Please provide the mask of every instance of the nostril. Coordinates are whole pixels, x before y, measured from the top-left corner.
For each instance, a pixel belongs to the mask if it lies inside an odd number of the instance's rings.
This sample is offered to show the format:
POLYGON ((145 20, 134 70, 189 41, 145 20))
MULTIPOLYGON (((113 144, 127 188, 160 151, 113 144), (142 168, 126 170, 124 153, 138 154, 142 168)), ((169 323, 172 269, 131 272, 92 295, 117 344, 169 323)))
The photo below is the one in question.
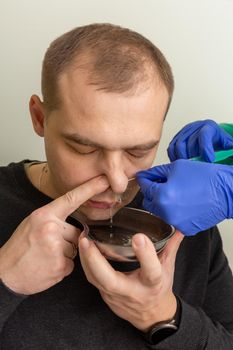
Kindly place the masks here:
POLYGON ((120 204, 122 201, 122 194, 116 194, 115 192, 115 202, 120 204))

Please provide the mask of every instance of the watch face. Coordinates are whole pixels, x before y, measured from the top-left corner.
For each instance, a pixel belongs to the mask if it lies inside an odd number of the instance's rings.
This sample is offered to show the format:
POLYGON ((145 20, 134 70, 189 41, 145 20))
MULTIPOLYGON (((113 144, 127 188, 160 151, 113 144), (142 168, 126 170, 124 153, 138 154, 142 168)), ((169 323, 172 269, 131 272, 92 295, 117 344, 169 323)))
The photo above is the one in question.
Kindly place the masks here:
POLYGON ((151 344, 156 344, 163 340, 172 335, 177 331, 178 327, 174 324, 171 324, 167 323, 169 324, 164 324, 154 329, 152 329, 149 335, 149 340, 151 344))

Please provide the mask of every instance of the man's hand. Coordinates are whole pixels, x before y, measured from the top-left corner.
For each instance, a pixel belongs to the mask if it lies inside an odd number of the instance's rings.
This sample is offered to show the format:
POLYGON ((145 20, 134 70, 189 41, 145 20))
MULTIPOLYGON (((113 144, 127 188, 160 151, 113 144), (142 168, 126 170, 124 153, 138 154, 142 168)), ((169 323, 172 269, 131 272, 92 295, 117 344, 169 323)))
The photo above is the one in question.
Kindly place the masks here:
POLYGON ((14 291, 26 295, 40 292, 47 289, 60 281, 72 272, 74 265, 72 258, 73 254, 73 245, 78 246, 78 242, 80 230, 65 222, 66 218, 73 212, 83 203, 96 194, 105 191, 109 185, 105 177, 101 176, 88 181, 75 189, 56 199, 47 205, 36 210, 21 223, 8 241, 0 250, 0 277, 5 285, 14 291))
POLYGON ((142 234, 136 234, 133 238, 132 242, 135 253, 140 263, 140 268, 132 272, 122 273, 113 269, 106 259, 100 252, 94 243, 82 236, 80 238, 79 249, 81 261, 84 270, 88 281, 98 288, 103 299, 112 311, 120 317, 128 321, 137 328, 142 331, 147 331, 148 328, 155 323, 166 320, 171 319, 174 315, 176 311, 176 299, 172 291, 175 260, 177 251, 184 236, 178 230, 168 243, 164 250, 158 256, 150 239, 146 236, 142 234))

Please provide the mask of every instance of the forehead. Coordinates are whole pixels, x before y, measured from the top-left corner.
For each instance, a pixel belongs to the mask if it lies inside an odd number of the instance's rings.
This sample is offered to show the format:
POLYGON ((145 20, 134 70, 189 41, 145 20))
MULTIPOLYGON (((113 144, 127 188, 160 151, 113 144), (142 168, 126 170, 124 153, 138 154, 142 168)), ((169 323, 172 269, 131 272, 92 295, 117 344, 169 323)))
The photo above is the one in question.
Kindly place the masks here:
POLYGON ((80 72, 80 70, 69 70, 62 74, 59 80, 59 93, 61 100, 61 107, 60 111, 66 121, 65 128, 70 128, 70 131, 74 131, 75 127, 79 127, 79 135, 81 131, 86 137, 91 135, 98 139, 104 135, 105 139, 109 135, 113 143, 115 138, 124 136, 128 138, 129 143, 135 142, 135 138, 140 134, 144 133, 145 140, 153 136, 155 137, 159 136, 160 131, 168 104, 168 94, 164 85, 155 78, 152 79, 146 83, 144 82, 132 91, 124 93, 115 93, 98 90, 98 87, 88 84, 87 77, 84 72, 80 72))

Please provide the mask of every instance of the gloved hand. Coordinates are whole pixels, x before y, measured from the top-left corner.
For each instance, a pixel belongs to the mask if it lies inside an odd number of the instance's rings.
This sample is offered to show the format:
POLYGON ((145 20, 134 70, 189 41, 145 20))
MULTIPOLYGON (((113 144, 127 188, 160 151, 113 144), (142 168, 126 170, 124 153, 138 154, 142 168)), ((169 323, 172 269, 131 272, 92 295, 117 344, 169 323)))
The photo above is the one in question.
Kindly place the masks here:
POLYGON ((137 172, 137 179, 144 197, 143 205, 145 209, 160 217, 166 222, 172 225, 187 236, 194 235, 217 224, 227 218, 233 218, 233 167, 228 165, 216 164, 187 160, 178 160, 172 163, 153 167, 146 171, 137 172))
POLYGON ((203 121, 198 121, 188 124, 179 131, 174 137, 170 143, 167 152, 170 160, 173 161, 177 159, 185 159, 200 156, 207 162, 214 162, 214 150, 223 150, 233 148, 233 137, 222 129, 218 124, 211 120, 205 120, 203 121))

